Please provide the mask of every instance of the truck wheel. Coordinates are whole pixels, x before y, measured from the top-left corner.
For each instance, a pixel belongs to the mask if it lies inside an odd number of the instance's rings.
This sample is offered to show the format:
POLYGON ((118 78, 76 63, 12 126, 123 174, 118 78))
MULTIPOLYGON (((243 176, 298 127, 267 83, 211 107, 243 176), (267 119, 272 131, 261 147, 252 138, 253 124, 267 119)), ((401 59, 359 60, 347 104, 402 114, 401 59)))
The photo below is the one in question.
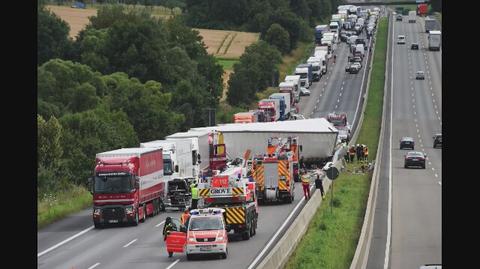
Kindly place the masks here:
POLYGON ((166 207, 165 206, 165 205, 161 199, 160 202, 160 211, 165 212, 166 207))
POLYGON ((142 209, 143 207, 143 217, 141 221, 142 223, 145 222, 146 218, 146 205, 143 205, 142 209))
POLYGON ((138 208, 135 215, 135 219, 132 223, 133 226, 137 226, 139 222, 138 208))
MULTIPOLYGON (((169 252, 168 255, 168 257, 172 257, 173 256, 173 252, 169 252)), ((187 254, 187 256, 188 256, 188 255, 187 254)))
POLYGON ((186 254, 187 261, 188 260, 192 260, 193 257, 192 254, 186 254))
POLYGON ((254 221, 253 230, 253 236, 256 235, 256 225, 257 227, 256 221, 254 221))
POLYGON ((249 240, 250 238, 250 228, 247 228, 246 231, 243 232, 242 237, 244 240, 249 240))

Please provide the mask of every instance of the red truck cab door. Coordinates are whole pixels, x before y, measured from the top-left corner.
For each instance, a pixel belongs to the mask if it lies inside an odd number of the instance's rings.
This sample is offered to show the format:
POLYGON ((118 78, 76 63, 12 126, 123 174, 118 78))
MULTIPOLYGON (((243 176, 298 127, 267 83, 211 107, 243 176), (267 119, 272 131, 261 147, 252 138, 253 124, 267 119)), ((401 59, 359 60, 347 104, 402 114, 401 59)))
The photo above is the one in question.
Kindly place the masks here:
POLYGON ((187 238, 187 233, 181 229, 180 221, 177 219, 172 218, 173 230, 169 231, 165 241, 167 252, 178 253, 182 253, 184 252, 184 248, 186 244, 187 238))

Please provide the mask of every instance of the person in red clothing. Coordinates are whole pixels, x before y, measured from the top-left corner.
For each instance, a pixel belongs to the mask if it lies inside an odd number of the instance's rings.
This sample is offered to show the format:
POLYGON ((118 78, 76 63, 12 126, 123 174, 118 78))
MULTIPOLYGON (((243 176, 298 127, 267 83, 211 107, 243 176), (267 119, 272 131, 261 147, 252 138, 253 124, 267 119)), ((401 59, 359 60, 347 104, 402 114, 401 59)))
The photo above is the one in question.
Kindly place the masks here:
POLYGON ((305 175, 307 174, 303 174, 301 178, 302 178, 302 185, 304 193, 305 200, 308 200, 310 197, 310 183, 309 178, 305 175))

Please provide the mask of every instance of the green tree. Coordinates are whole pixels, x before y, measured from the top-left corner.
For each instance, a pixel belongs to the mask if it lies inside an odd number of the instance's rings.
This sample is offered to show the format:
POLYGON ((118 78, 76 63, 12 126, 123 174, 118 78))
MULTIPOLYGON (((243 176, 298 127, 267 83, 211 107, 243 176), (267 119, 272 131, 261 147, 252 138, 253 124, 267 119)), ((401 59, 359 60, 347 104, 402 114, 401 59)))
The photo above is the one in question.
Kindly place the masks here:
POLYGON ((437 12, 442 12, 442 1, 440 0, 432 0, 430 1, 430 5, 431 5, 433 10, 437 12))
POLYGON ((41 115, 37 115, 37 148, 38 164, 48 169, 54 168, 56 163, 60 158, 62 154, 62 147, 60 143, 60 140, 62 136, 62 127, 57 119, 53 116, 46 122, 41 115))
POLYGON ((274 46, 283 54, 287 54, 290 50, 290 42, 289 33, 282 27, 279 24, 275 23, 276 24, 272 24, 266 33, 264 40, 268 42, 269 44, 274 46))
POLYGON ((60 121, 65 131, 61 141, 64 146, 64 152, 63 156, 64 160, 62 164, 68 172, 69 178, 73 184, 85 184, 87 178, 91 175, 94 165, 96 153, 123 147, 132 147, 137 146, 139 142, 132 125, 130 123, 126 114, 121 111, 111 111, 105 106, 100 106, 95 109, 72 114, 68 113, 63 116, 60 121))
POLYGON ((63 58, 68 53, 71 48, 72 43, 68 36, 70 29, 67 23, 61 19, 52 12, 48 10, 43 6, 40 6, 38 10, 37 43, 37 60, 39 65, 42 64, 50 59, 57 58, 63 58))

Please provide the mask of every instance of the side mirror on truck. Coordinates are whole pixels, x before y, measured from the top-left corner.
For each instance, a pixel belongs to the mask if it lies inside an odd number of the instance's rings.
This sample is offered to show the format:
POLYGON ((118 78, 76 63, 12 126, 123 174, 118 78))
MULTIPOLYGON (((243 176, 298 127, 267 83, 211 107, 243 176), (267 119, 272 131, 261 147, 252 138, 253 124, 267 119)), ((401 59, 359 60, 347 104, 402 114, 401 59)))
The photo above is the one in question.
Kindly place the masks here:
POLYGON ((93 196, 93 177, 89 177, 88 180, 87 186, 88 186, 89 191, 93 196))
POLYGON ((301 153, 303 149, 302 145, 301 144, 299 147, 300 151, 301 153))
POLYGON ((178 173, 179 172, 179 168, 178 165, 175 165, 175 172, 178 173))
POLYGON ((134 185, 135 189, 138 189, 136 190, 140 189, 140 181, 139 177, 137 177, 136 176, 134 185))

